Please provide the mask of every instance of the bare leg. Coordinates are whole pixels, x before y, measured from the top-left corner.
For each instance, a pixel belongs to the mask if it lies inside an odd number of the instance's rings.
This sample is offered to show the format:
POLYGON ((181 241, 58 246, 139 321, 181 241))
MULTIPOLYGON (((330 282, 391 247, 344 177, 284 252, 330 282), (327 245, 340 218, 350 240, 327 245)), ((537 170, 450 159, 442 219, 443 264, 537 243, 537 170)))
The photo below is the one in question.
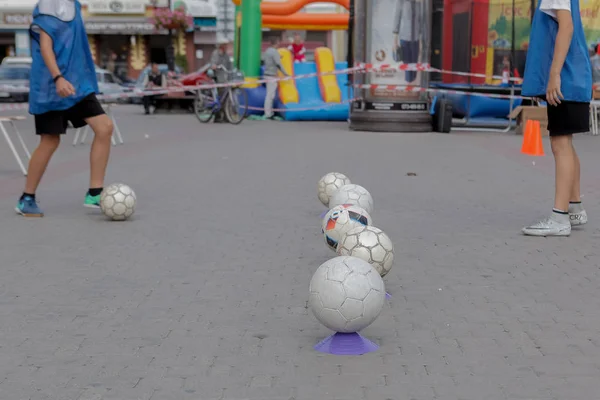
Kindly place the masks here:
POLYGON ((572 192, 570 200, 572 202, 581 202, 580 185, 580 161, 575 149, 573 145, 572 146, 573 152, 575 160, 575 179, 574 179, 572 192))
POLYGON ((90 188, 102 188, 104 184, 104 180, 106 169, 108 163, 111 147, 111 139, 114 127, 113 123, 108 115, 103 114, 98 116, 92 117, 85 121, 91 127, 95 134, 90 153, 90 188))
POLYGON ((52 156, 60 144, 60 135, 56 134, 44 134, 40 136, 40 143, 33 153, 30 160, 28 168, 28 173, 24 193, 35 194, 41 180, 51 159, 52 156))
POLYGON ((569 202, 573 194, 576 177, 576 161, 577 157, 572 144, 572 135, 565 135, 551 137, 551 145, 555 160, 556 183, 554 208, 558 210, 566 212, 569 206, 569 202))

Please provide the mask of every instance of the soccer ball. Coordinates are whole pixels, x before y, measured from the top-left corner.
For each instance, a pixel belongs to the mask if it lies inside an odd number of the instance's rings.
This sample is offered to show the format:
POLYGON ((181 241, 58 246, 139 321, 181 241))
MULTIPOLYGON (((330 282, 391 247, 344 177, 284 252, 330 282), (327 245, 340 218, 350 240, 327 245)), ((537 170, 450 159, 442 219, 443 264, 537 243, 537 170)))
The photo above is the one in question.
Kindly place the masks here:
POLYGON ((380 275, 365 261, 355 257, 340 256, 329 260, 322 264, 314 274, 310 282, 309 293, 310 291, 309 304, 312 312, 318 321, 328 328, 336 332, 347 333, 357 332, 367 327, 379 316, 385 301, 385 290, 384 283, 380 275))
POLYGON ((105 215, 113 220, 118 221, 126 220, 128 218, 134 213, 136 204, 136 196, 133 190, 125 184, 118 183, 116 184, 111 184, 102 191, 100 199, 100 208, 105 215))
POLYGON ((337 254, 341 256, 350 256, 357 257, 371 264, 379 273, 383 277, 389 272, 393 264, 394 256, 393 244, 387 234, 377 227, 371 226, 363 226, 353 228, 344 235, 339 242, 337 248, 337 254))
POLYGON ((318 183, 318 198, 325 206, 329 206, 329 202, 331 197, 334 192, 340 188, 345 185, 351 184, 350 179, 343 174, 336 172, 330 172, 321 178, 318 183))
POLYGON ((352 204, 361 207, 369 213, 373 213, 373 200, 371 194, 362 186, 354 184, 348 184, 350 185, 345 185, 336 191, 331 197, 329 203, 330 208, 343 204, 352 204))
POLYGON ((343 237, 346 232, 356 227, 372 224, 372 218, 365 210, 357 206, 349 204, 343 204, 335 207, 328 211, 322 220, 322 232, 327 245, 329 247, 335 252, 339 241, 343 237))

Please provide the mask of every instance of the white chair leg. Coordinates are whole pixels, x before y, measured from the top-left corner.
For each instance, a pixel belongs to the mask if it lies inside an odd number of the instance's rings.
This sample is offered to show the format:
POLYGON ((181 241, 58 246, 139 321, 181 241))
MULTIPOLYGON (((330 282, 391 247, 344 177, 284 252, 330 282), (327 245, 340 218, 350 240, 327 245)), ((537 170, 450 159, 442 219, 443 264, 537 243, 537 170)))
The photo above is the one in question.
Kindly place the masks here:
POLYGON ((120 144, 124 144, 124 141, 122 135, 118 126, 113 116, 113 121, 115 133, 120 144))
POLYGON ((80 144, 83 144, 87 138, 88 131, 89 129, 89 125, 86 125, 83 129, 83 135, 82 133, 80 144))
POLYGON ((10 123, 16 134, 24 151, 27 156, 28 159, 31 159, 31 155, 24 141, 20 132, 17 127, 15 122, 14 121, 10 121, 10 123))
POLYGON ((119 128, 118 127, 114 114, 110 105, 107 105, 106 110, 107 115, 111 118, 112 121, 114 126, 113 137, 112 141, 114 146, 115 144, 116 146, 116 142, 114 138, 114 135, 116 135, 120 145, 124 143, 122 135, 119 128))
POLYGON ((26 177, 27 175, 27 170, 14 146, 6 129, 3 123, 0 122, 0 130, 2 130, 2 132, 9 147, 13 153, 14 156, 22 172, 26 177))
POLYGON ((75 146, 77 145, 77 142, 79 138, 81 132, 81 128, 77 128, 75 132, 75 133, 72 145, 75 146))

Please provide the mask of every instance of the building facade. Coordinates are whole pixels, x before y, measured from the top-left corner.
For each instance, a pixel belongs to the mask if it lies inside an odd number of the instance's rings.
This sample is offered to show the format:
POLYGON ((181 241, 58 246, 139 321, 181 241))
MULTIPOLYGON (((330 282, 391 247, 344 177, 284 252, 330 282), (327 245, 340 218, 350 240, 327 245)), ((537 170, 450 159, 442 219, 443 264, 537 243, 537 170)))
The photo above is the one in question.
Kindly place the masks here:
MULTIPOLYGON (((156 31, 151 21, 155 9, 168 7, 175 8, 183 6, 194 21, 194 29, 173 38, 176 56, 176 63, 180 68, 189 72, 194 71, 208 63, 217 43, 224 39, 233 42, 235 26, 235 6, 231 0, 79 0, 82 4, 82 12, 94 60, 98 66, 109 70, 122 79, 136 79, 151 61, 166 65, 169 36, 167 31, 156 31)), ((30 55, 30 42, 28 30, 37 0, 2 0, 0 10, 0 60, 8 55, 25 56, 30 55)), ((305 38, 310 60, 313 48, 320 46, 331 46, 337 59, 343 59, 345 52, 346 32, 307 31, 301 33, 305 38)), ((337 5, 324 3, 307 6, 302 12, 319 13, 344 12, 337 5)), ((277 35, 286 41, 293 35, 294 31, 270 31, 266 28, 263 33, 265 45, 270 35, 277 35)))
MULTIPOLYGON (((83 7, 83 15, 91 49, 96 65, 112 72, 121 79, 137 79, 141 72, 152 62, 166 65, 167 59, 166 50, 169 44, 169 32, 165 30, 157 31, 151 21, 155 9, 169 6, 168 0, 81 0, 83 7)), ((179 67, 185 69, 187 62, 186 45, 187 35, 183 33, 172 38, 179 67)))
MULTIPOLYGON (((194 54, 194 69, 196 70, 207 64, 210 60, 212 52, 217 48, 216 44, 224 38, 233 39, 223 34, 228 24, 228 18, 233 24, 234 9, 236 8, 230 0, 210 0, 205 3, 204 11, 197 10, 191 14, 194 19, 194 26, 193 43, 188 50, 194 54)), ((230 35, 233 36, 233 30, 230 35)))
MULTIPOLYGON (((164 65, 167 61, 167 48, 169 44, 169 31, 157 31, 151 21, 156 9, 169 7, 174 8, 183 6, 194 19, 197 30, 203 31, 206 26, 212 34, 208 39, 206 46, 213 49, 217 40, 216 35, 218 0, 81 0, 82 12, 90 46, 96 65, 109 70, 122 79, 136 79, 144 69, 153 61, 164 65)), ((7 56, 30 56, 30 49, 29 27, 32 20, 32 12, 38 0, 2 0, 0 8, 0 60, 7 56)), ((176 63, 180 69, 191 71, 196 70, 197 56, 203 56, 195 44, 194 30, 190 28, 189 32, 177 34, 172 38, 175 49, 176 63)))
POLYGON ((30 43, 28 30, 32 19, 32 11, 38 0, 3 0, 0 9, 0 60, 7 56, 30 56, 30 43))

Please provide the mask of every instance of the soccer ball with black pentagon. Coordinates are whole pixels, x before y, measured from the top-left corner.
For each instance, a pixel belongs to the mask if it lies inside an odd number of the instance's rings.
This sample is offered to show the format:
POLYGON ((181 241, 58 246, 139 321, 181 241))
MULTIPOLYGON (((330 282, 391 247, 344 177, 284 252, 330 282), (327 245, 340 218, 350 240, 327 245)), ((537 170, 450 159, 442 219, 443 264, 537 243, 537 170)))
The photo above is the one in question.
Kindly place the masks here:
POLYGON ((360 331, 370 325, 379 315, 383 307, 385 299, 385 292, 384 283, 381 277, 369 263, 355 257, 340 256, 329 260, 322 264, 314 274, 310 282, 309 293, 310 291, 309 306, 316 319, 328 328, 336 332, 345 333, 352 333, 360 331))
POLYGON ((360 258, 365 261, 369 262, 379 273, 383 277, 389 272, 393 264, 394 256, 394 251, 392 242, 388 236, 379 228, 372 226, 362 226, 353 228, 345 233, 338 244, 336 252, 341 256, 352 256, 360 258))
POLYGON ((112 220, 119 221, 126 220, 134 214, 136 205, 136 196, 133 190, 127 185, 120 183, 111 184, 102 191, 100 199, 100 207, 103 213, 112 220))
POLYGON ((329 207, 332 208, 339 205, 346 204, 352 204, 361 207, 369 213, 373 213, 373 199, 370 193, 362 186, 353 184, 343 186, 332 195, 329 202, 329 207))
POLYGON ((326 244, 331 250, 336 251, 338 243, 342 238, 346 232, 356 227, 372 224, 372 220, 369 214, 363 209, 357 206, 348 204, 344 204, 335 207, 328 211, 322 221, 322 231, 326 244))
POLYGON ((324 205, 328 207, 330 199, 334 192, 343 186, 351 183, 350 179, 342 173, 334 172, 330 172, 321 178, 318 183, 318 198, 324 205))

